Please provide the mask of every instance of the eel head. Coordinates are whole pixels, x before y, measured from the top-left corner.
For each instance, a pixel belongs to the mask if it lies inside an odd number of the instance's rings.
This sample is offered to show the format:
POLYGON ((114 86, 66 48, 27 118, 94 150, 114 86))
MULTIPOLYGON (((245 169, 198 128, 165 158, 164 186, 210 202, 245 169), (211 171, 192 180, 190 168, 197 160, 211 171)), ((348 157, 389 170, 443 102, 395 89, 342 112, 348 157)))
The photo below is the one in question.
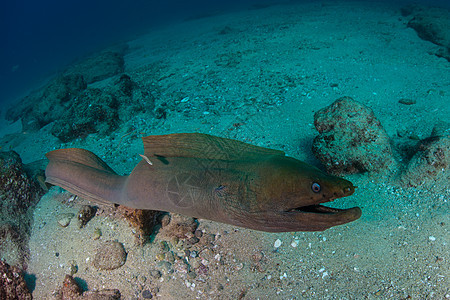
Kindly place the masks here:
POLYGON ((241 221, 246 222, 245 226, 259 230, 273 232, 312 231, 322 231, 336 225, 341 225, 359 219, 362 213, 359 207, 344 209, 333 208, 321 204, 343 197, 352 195, 356 187, 348 180, 327 174, 316 168, 300 161, 286 157, 281 161, 272 161, 260 170, 259 176, 261 180, 257 181, 260 185, 251 189, 255 192, 254 201, 247 213, 241 221))

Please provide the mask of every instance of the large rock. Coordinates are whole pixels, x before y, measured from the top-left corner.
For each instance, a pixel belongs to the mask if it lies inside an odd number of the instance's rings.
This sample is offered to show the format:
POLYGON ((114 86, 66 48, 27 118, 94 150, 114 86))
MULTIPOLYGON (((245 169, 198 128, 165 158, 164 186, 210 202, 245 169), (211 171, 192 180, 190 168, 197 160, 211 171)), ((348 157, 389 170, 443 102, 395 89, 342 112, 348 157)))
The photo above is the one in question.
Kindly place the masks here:
POLYGON ((449 62, 450 60, 450 17, 450 10, 443 8, 433 8, 423 7, 415 5, 406 7, 402 11, 403 15, 412 17, 408 23, 408 27, 413 28, 421 39, 429 41, 441 47, 435 55, 446 58, 449 62))
POLYGON ((23 166, 19 155, 13 151, 7 152, 0 152, 0 258, 5 259, 8 263, 25 269, 28 253, 27 243, 31 231, 32 211, 35 205, 40 198, 42 191, 41 187, 27 174, 23 166))
POLYGON ((334 102, 329 106, 322 109, 315 113, 314 118, 314 124, 319 134, 314 140, 312 150, 314 154, 324 165, 327 171, 336 174, 344 174, 366 172, 376 172, 384 170, 395 164, 388 136, 370 108, 365 107, 365 106, 349 97, 342 97, 334 102))
POLYGON ((79 74, 72 74, 59 76, 53 79, 45 86, 41 89, 33 92, 24 98, 17 104, 8 109, 6 116, 7 120, 16 121, 22 119, 23 130, 28 131, 37 130, 57 119, 70 105, 71 101, 86 89, 87 85, 83 77, 79 74))
POLYGON ((128 75, 123 74, 108 85, 101 88, 87 87, 84 77, 78 74, 59 76, 53 80, 44 88, 29 95, 15 107, 8 110, 8 119, 15 121, 22 117, 23 131, 37 130, 54 121, 51 133, 62 141, 67 142, 77 138, 82 138, 92 133, 97 133, 105 135, 116 129, 119 124, 127 121, 141 111, 153 112, 155 105, 155 98, 147 89, 137 84, 128 75))
POLYGON ((31 93, 9 109, 6 114, 6 118, 11 121, 22 120, 23 131, 36 131, 50 123, 56 121, 52 133, 65 142, 94 133, 106 134, 115 129, 120 120, 127 120, 130 116, 134 116, 136 111, 154 108, 154 100, 150 93, 133 82, 129 76, 124 74, 110 84, 101 83, 102 89, 89 87, 89 84, 121 74, 124 70, 124 61, 123 57, 126 47, 117 47, 102 52, 72 65, 60 75, 51 80, 42 88, 31 93))
POLYGON ((5 300, 32 300, 32 295, 29 290, 24 279, 22 270, 17 267, 11 266, 0 259, 0 299, 5 300))
POLYGON ((449 168, 450 164, 450 124, 443 122, 441 122, 434 127, 430 137, 420 141, 414 154, 407 165, 401 177, 403 184, 407 186, 422 187, 433 189, 440 186, 447 187, 450 180, 450 172, 449 168))
POLYGON ((76 63, 69 67, 66 72, 68 74, 82 74, 88 84, 108 78, 124 72, 124 59, 123 57, 126 46, 121 48, 111 49, 92 56, 78 63, 76 63))
POLYGON ((106 134, 115 129, 118 123, 118 109, 119 103, 114 95, 103 91, 99 89, 95 89, 89 88, 71 102, 70 106, 59 115, 52 129, 51 133, 62 141, 67 142, 79 137, 84 137, 92 133, 106 134))

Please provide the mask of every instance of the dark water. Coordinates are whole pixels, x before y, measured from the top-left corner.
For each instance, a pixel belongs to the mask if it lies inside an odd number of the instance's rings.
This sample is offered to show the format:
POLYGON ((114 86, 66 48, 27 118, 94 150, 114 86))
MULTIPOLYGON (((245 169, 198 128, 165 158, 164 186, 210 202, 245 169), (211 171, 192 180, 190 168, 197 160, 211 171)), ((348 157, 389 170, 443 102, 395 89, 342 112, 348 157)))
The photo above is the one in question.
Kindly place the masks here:
MULTIPOLYGON (((178 22, 184 19, 205 15, 241 9, 249 9, 264 5, 294 2, 287 0, 193 0, 188 1, 172 0, 161 1, 151 0, 135 0, 131 1, 107 0, 88 1, 84 0, 69 0, 65 1, 47 0, 38 1, 28 0, 18 0, 16 1, 2 1, 0 9, 0 27, 2 40, 0 50, 0 76, 1 80, 0 99, 1 106, 26 95, 31 89, 36 88, 45 83, 47 78, 74 60, 96 50, 112 44, 131 39, 135 36, 158 28, 172 22, 178 22)), ((430 1, 422 0, 423 4, 450 7, 450 0, 438 0, 430 1)), ((411 1, 398 1, 399 4, 413 3, 411 1)))

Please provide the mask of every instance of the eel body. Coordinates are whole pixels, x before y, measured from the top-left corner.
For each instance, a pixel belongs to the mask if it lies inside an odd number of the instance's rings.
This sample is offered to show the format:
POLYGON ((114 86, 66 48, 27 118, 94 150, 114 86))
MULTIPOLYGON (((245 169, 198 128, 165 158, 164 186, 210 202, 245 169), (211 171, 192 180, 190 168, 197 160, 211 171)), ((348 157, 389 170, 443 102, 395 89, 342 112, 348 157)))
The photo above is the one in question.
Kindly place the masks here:
POLYGON ((175 134, 149 136, 143 138, 144 148, 142 159, 128 176, 118 175, 104 162, 92 152, 77 148, 55 150, 46 154, 49 161, 46 171, 46 181, 94 202, 117 204, 138 209, 167 211, 263 231, 275 232, 292 231, 319 231, 356 220, 361 216, 361 208, 339 209, 330 208, 319 204, 353 194, 355 187, 347 180, 329 175, 310 165, 287 156, 281 151, 260 147, 234 140, 196 133, 175 134))

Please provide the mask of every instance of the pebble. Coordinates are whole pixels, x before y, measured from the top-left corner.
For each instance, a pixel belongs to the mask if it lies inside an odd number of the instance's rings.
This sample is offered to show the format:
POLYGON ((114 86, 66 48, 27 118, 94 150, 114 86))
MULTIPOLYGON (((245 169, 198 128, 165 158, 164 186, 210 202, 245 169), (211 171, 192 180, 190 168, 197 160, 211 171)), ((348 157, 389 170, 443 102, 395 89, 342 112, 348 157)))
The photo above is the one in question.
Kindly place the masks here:
POLYGON ((67 227, 70 223, 71 219, 75 216, 73 213, 64 213, 59 215, 57 220, 58 224, 62 227, 67 227))
POLYGON ((170 215, 167 214, 165 215, 161 218, 161 225, 163 228, 169 225, 170 221, 171 220, 170 215))
POLYGON ((429 240, 431 241, 435 241, 436 239, 437 238, 433 236, 429 236, 429 240))
POLYGON ((186 274, 188 273, 190 269, 190 265, 188 264, 183 260, 177 260, 173 265, 173 267, 177 272, 186 274))
POLYGON ((168 251, 165 256, 165 260, 171 263, 174 263, 175 259, 175 257, 172 251, 168 251))
POLYGON ((102 233, 100 229, 99 228, 95 228, 94 232, 93 233, 93 237, 92 235, 93 240, 98 240, 102 235, 102 233))
POLYGON ((142 293, 142 297, 145 299, 152 299, 153 297, 153 296, 150 290, 144 290, 142 293))
POLYGON ((149 272, 151 277, 155 279, 157 279, 161 278, 162 275, 160 271, 155 269, 151 269, 153 270, 149 270, 151 271, 149 272))
POLYGON ((69 262, 69 271, 71 276, 72 276, 76 273, 78 272, 78 267, 77 263, 73 260, 69 262))
POLYGON ((281 246, 282 242, 280 239, 277 239, 274 243, 274 248, 277 248, 281 246))
POLYGON ((412 99, 405 98, 401 98, 398 102, 401 104, 407 105, 411 105, 416 104, 416 100, 412 99))
POLYGON ((197 230, 194 232, 194 236, 199 239, 203 236, 203 232, 201 230, 197 230))
POLYGON ((78 213, 79 227, 82 228, 95 216, 97 209, 96 207, 88 205, 83 205, 80 209, 78 213))

